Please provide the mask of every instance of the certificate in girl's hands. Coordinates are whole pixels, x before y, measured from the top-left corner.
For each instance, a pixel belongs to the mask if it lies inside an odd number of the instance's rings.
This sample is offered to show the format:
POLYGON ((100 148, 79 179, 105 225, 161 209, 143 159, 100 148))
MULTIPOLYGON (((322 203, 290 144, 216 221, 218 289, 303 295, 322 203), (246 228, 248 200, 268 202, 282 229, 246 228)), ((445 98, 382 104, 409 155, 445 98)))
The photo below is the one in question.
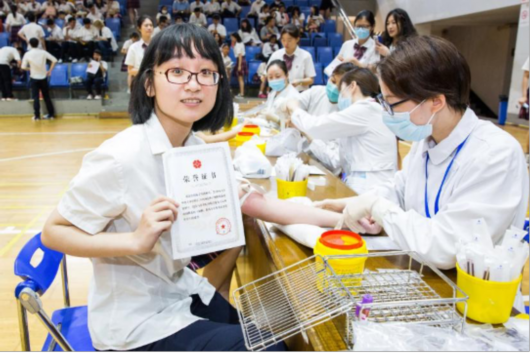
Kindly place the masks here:
POLYGON ((180 204, 177 221, 172 225, 171 232, 173 259, 180 259, 244 245, 245 241, 240 204, 230 151, 227 143, 218 143, 172 149, 163 155, 165 177, 167 196, 172 198, 180 204))

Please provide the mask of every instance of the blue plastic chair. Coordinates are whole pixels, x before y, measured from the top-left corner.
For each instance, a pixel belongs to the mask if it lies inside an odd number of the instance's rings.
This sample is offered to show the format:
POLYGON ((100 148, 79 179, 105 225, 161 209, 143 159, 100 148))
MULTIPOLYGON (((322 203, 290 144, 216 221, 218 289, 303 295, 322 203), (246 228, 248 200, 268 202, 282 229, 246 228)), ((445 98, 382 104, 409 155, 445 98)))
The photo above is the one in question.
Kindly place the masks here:
POLYGON ((173 2, 173 0, 160 0, 160 3, 158 4, 165 6, 172 6, 173 2))
POLYGON ((309 2, 308 0, 295 0, 295 2, 296 6, 303 7, 310 7, 309 2))
POLYGON ((77 18, 76 20, 79 25, 82 26, 83 26, 83 18, 77 18))
POLYGON ((529 225, 529 219, 527 218, 524 225, 524 230, 528 231, 527 232, 527 234, 524 238, 524 239, 527 243, 530 242, 529 225))
POLYGON ((55 24, 62 29, 63 28, 64 28, 65 21, 61 19, 57 18, 59 19, 55 19, 55 24))
POLYGON ((319 32, 315 33, 311 33, 311 40, 313 44, 315 42, 313 41, 317 38, 327 38, 326 33, 322 32, 319 32))
POLYGON ((336 21, 334 20, 326 20, 326 21, 323 26, 323 31, 326 33, 336 33, 336 21))
POLYGON ((307 51, 312 55, 313 59, 313 62, 316 62, 316 57, 315 48, 313 47, 302 47, 300 48, 307 51))
POLYGON ((311 45, 311 39, 309 38, 301 38, 300 41, 300 47, 310 47, 311 45))
POLYGON ((73 63, 71 66, 70 77, 80 77, 84 80, 83 81, 82 83, 71 83, 70 86, 70 95, 72 98, 73 94, 73 90, 80 89, 85 89, 84 81, 85 82, 87 78, 87 72, 86 72, 88 64, 86 63, 73 63))
POLYGON ((237 18, 225 18, 223 22, 223 23, 226 28, 227 34, 229 35, 233 33, 238 31, 239 27, 239 22, 237 18))
POLYGON ((333 49, 330 47, 320 47, 318 48, 317 49, 317 61, 322 64, 322 67, 327 67, 333 60, 333 49))
POLYGON ((288 8, 295 6, 294 1, 295 0, 284 0, 283 2, 286 7, 286 9, 290 9, 288 8))
POLYGON ((342 47, 343 46, 335 46, 337 47, 333 47, 334 57, 337 57, 339 54, 342 47))
POLYGON ((316 7, 320 8, 322 0, 309 0, 309 6, 318 6, 316 7))
POLYGON ((304 14, 306 19, 306 24, 308 18, 311 14, 311 8, 308 6, 302 6, 304 7, 300 7, 300 12, 304 14))
POLYGON ((255 60, 255 56, 261 53, 261 47, 250 46, 246 46, 246 61, 249 62, 250 62, 255 60))
POLYGON ((327 35, 329 46, 334 47, 341 47, 343 43, 343 35, 340 33, 328 33, 327 35))
POLYGON ((320 63, 315 63, 314 66, 316 72, 316 76, 314 80, 314 85, 324 85, 323 75, 323 71, 322 64, 320 63))
POLYGON ((245 18, 249 14, 251 7, 252 6, 241 6, 241 9, 240 18, 245 18))
POLYGON ((317 37, 314 39, 313 46, 317 48, 320 47, 327 47, 328 45, 328 40, 325 38, 317 37))
POLYGON ((17 80, 13 82, 13 89, 16 90, 26 90, 29 88, 30 82, 29 72, 26 72, 25 77, 23 80, 17 80))
POLYGON ((46 18, 43 18, 39 19, 37 23, 41 26, 46 26, 47 24, 47 20, 46 18))
POLYGON ((256 29, 257 32, 256 23, 256 18, 250 17, 251 18, 246 18, 250 23, 254 29, 256 29))
POLYGON ((237 60, 234 53, 232 46, 229 51, 229 56, 232 60, 234 64, 235 66, 237 61, 237 60))
POLYGON ((249 75, 247 80, 247 84, 250 86, 256 86, 256 85, 253 81, 253 77, 257 74, 259 66, 260 66, 261 62, 258 62, 254 61, 256 62, 251 62, 249 65, 249 75))
POLYGON ((21 277, 23 281, 18 284, 15 290, 15 294, 19 316, 19 323, 21 338, 21 347, 23 351, 30 351, 29 331, 27 317, 27 312, 37 315, 39 319, 45 326, 49 334, 41 351, 65 351, 69 350, 94 351, 87 324, 87 306, 70 307, 67 276, 66 259, 62 253, 46 248, 41 241, 41 232, 26 243, 15 260, 14 267, 14 275, 21 277), (39 297, 43 296, 52 284, 60 268, 65 308, 56 310, 50 319, 44 310, 39 297), (31 260, 38 251, 43 253, 42 261, 36 266, 32 265, 31 260))
POLYGON ((5 33, 0 33, 0 48, 5 46, 9 46, 10 44, 10 33, 7 33, 3 32, 5 33))
POLYGON ((105 22, 106 26, 112 31, 114 35, 116 40, 119 41, 121 38, 121 22, 119 18, 109 18, 105 20, 105 22))
POLYGON ((50 78, 49 83, 50 88, 68 88, 70 87, 68 74, 68 65, 66 64, 57 64, 54 68, 52 72, 52 74, 50 78))

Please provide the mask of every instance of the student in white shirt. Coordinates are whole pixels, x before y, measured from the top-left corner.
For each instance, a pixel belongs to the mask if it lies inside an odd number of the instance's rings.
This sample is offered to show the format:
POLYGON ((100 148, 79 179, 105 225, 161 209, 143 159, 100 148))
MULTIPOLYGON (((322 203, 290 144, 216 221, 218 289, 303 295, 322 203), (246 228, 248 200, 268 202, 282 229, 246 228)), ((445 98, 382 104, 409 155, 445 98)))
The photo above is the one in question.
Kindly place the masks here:
POLYGON ((221 50, 224 66, 228 77, 231 77, 231 74, 234 64, 229 54, 230 52, 230 46, 226 43, 221 46, 221 50))
POLYGON ((189 19, 189 23, 199 26, 203 27, 207 27, 207 20, 205 15, 201 12, 201 8, 199 7, 195 7, 195 8, 189 19))
POLYGON ((258 14, 258 21, 259 25, 263 25, 263 26, 267 25, 268 18, 271 17, 276 20, 275 16, 273 16, 270 10, 270 8, 268 4, 266 4, 262 6, 261 10, 258 14))
MULTIPOLYGON (((88 325, 93 345, 97 350, 161 350, 176 351, 199 350, 245 350, 244 339, 237 313, 216 290, 231 272, 241 248, 228 249, 205 267, 202 277, 188 268, 191 259, 172 260, 170 227, 180 215, 177 201, 164 197, 166 187, 163 172, 162 154, 170 149, 203 144, 195 135, 195 131, 217 131, 231 121, 233 114, 229 78, 225 74, 219 48, 205 29, 186 24, 181 26, 172 26, 154 38, 138 76, 144 80, 133 87, 131 111, 133 126, 116 135, 85 156, 82 167, 57 207, 50 216, 41 235, 44 246, 75 256, 91 258, 94 270, 88 301, 88 325), (188 41, 198 44, 189 48, 182 44, 188 41), (182 75, 183 69, 199 75, 182 75), (192 49, 193 59, 185 53, 192 49), (174 74, 175 67, 182 70, 174 74)), ((340 218, 338 214, 271 198, 252 191, 241 203, 241 213, 279 224, 296 223, 333 227, 340 218)), ((269 347, 271 351, 284 350, 286 345, 279 343, 269 347)), ((240 198, 249 192, 242 184, 240 198)))
POLYGON ((45 41, 44 39, 45 35, 44 31, 42 27, 36 23, 36 15, 30 12, 27 16, 29 23, 23 26, 18 33, 18 36, 25 42, 29 45, 30 38, 36 38, 39 42, 39 48, 46 50, 45 41))
POLYGON ((21 39, 18 35, 18 33, 22 27, 26 24, 26 20, 23 15, 20 11, 16 6, 11 6, 11 12, 7 15, 6 22, 6 30, 10 35, 10 43, 16 47, 20 47, 21 39))
POLYGON ((80 59, 80 55, 78 50, 77 39, 77 31, 81 26, 77 22, 75 18, 71 17, 67 22, 62 31, 64 39, 63 44, 63 52, 65 56, 66 61, 70 61, 76 63, 80 59))
POLYGON ((376 43, 372 36, 374 35, 375 21, 373 13, 368 10, 363 10, 355 16, 354 29, 357 38, 347 41, 343 44, 339 53, 337 59, 343 62, 350 62, 359 67, 371 68, 371 70, 375 70, 375 66, 380 60, 380 56, 376 49, 376 43))
POLYGON ((37 38, 31 38, 29 42, 31 49, 24 55, 21 68, 26 71, 30 71, 30 80, 33 100, 34 114, 33 120, 35 121, 40 120, 40 105, 39 92, 41 92, 47 108, 48 114, 43 118, 49 120, 54 119, 55 112, 54 107, 49 94, 48 77, 50 77, 57 60, 54 56, 43 50, 38 48, 39 42, 37 38), (49 70, 46 69, 47 60, 51 62, 49 70))
POLYGON ((90 19, 84 17, 83 22, 83 26, 79 28, 76 32, 77 44, 77 49, 80 56, 84 58, 87 62, 91 59, 96 45, 95 41, 98 36, 98 32, 96 28, 92 26, 90 19))
POLYGON ((0 85, 2 96, 2 100, 8 100, 10 101, 14 99, 12 91, 12 81, 11 66, 11 62, 15 60, 17 62, 17 66, 20 67, 21 65, 21 60, 20 55, 17 49, 10 46, 6 46, 0 49, 0 85))
POLYGON ((156 18, 157 22, 159 21, 160 17, 164 16, 168 19, 171 19, 171 14, 168 10, 168 7, 166 6, 162 6, 159 13, 157 14, 156 18))
POLYGON ((141 39, 130 47, 128 51, 125 63, 128 67, 128 73, 134 78, 137 74, 139 69, 142 62, 145 50, 151 41, 152 37, 153 29, 153 23, 150 17, 143 15, 138 19, 137 23, 137 27, 140 33, 141 39))
POLYGON ((262 8, 266 5, 265 1, 263 0, 255 0, 252 4, 249 12, 248 15, 250 17, 258 18, 262 8))
POLYGON ((265 42, 263 45, 262 53, 264 57, 268 60, 271 56, 272 54, 278 50, 279 50, 278 40, 276 36, 271 36, 268 42, 265 42))
POLYGON ((64 0, 59 0, 59 4, 57 8, 59 12, 64 12, 67 14, 72 14, 76 12, 75 6, 71 2, 64 0))
POLYGON ((248 75, 248 68, 245 56, 246 54, 245 46, 241 38, 237 32, 231 34, 231 44, 236 60, 233 73, 238 79, 239 84, 240 92, 236 97, 239 98, 244 98, 245 83, 245 79, 248 75))
POLYGON ((376 50, 382 58, 388 56, 396 47, 399 42, 405 40, 410 37, 418 34, 407 12, 402 9, 398 8, 388 12, 385 22, 385 30, 381 36, 382 44, 378 40, 376 43, 376 50))
POLYGON ((218 0, 211 0, 204 4, 204 11, 208 16, 212 16, 215 14, 220 14, 221 10, 221 6, 218 0))
POLYGON ((288 71, 284 61, 280 60, 271 61, 267 66, 267 76, 268 84, 271 89, 265 104, 267 112, 277 113, 281 105, 291 100, 297 99, 300 94, 289 82, 288 71))
POLYGON ((274 36, 275 37, 279 38, 280 34, 279 30, 276 26, 276 21, 273 16, 269 16, 265 21, 265 25, 261 28, 260 33, 260 35, 262 42, 266 42, 270 40, 270 38, 274 36))
POLYGON ((97 31, 96 44, 103 56, 103 58, 110 58, 111 54, 119 49, 115 38, 113 33, 112 33, 111 29, 104 25, 103 21, 97 19, 93 25, 97 31))
POLYGON ((221 6, 222 14, 223 18, 238 17, 239 17, 241 10, 241 8, 235 1, 231 0, 225 0, 225 2, 223 2, 221 6))
POLYGON ((320 116, 311 115, 299 108, 296 101, 288 103, 288 110, 292 111, 290 122, 311 138, 325 140, 339 139, 340 162, 346 184, 355 192, 360 195, 392 180, 397 170, 397 142, 395 136, 384 124, 382 118, 382 108, 375 98, 379 92, 379 85, 376 77, 370 70, 363 68, 357 68, 344 74, 339 85, 341 93, 338 102, 338 112, 325 114, 320 116))
POLYGON ((87 78, 85 82, 85 86, 88 93, 87 100, 95 99, 97 100, 102 98, 102 87, 104 83, 108 68, 108 64, 102 60, 102 53, 100 50, 96 49, 93 54, 93 58, 92 59, 87 66, 87 78), (94 87, 96 92, 94 96, 94 87))
POLYGON ((289 79, 292 85, 300 92, 304 91, 312 85, 316 76, 312 55, 298 46, 300 39, 300 32, 296 26, 291 24, 283 27, 281 34, 281 41, 284 48, 273 53, 269 60, 269 63, 275 60, 283 60, 286 62, 289 73, 289 79))
POLYGON ((157 21, 158 25, 153 31, 152 37, 153 36, 154 36, 161 32, 161 31, 169 25, 169 20, 167 17, 163 16, 161 16, 157 21))
POLYGON ((291 20, 291 24, 297 26, 300 31, 304 31, 305 16, 300 10, 299 6, 294 6, 292 11, 291 20))
POLYGON ((512 226, 523 228, 528 207, 529 184, 528 171, 521 145, 514 137, 487 121, 479 119, 469 107, 471 76, 467 62, 454 45, 438 37, 415 36, 402 41, 388 57, 380 63, 378 69, 382 93, 380 100, 384 108, 383 121, 399 138, 414 142, 403 164, 403 169, 397 173, 392 181, 361 197, 318 203, 320 207, 332 208, 340 212, 344 211, 346 226, 357 232, 379 233, 382 227, 392 241, 402 249, 416 252, 440 269, 455 268, 457 242, 470 241, 475 221, 483 217, 494 245, 499 243, 506 230, 512 226))
POLYGON ((198 8, 203 12, 204 8, 204 5, 201 0, 195 0, 195 1, 190 3, 190 12, 193 13, 197 7, 198 8))
POLYGON ((240 28, 238 31, 238 33, 242 39, 244 44, 247 46, 259 46, 263 45, 256 31, 252 26, 249 20, 244 18, 241 22, 240 28))
POLYGON ((61 28, 55 24, 55 21, 51 19, 47 19, 47 25, 49 34, 45 41, 46 45, 47 51, 51 53, 54 57, 59 58, 59 63, 62 63, 64 54, 63 52, 64 46, 63 47, 64 37, 61 28))
POLYGON ((103 16, 102 14, 94 4, 90 4, 88 7, 89 12, 88 13, 86 17, 86 18, 90 19, 92 23, 93 23, 98 20, 103 21, 103 16))
MULTIPOLYGON (((128 67, 125 63, 126 57, 129 49, 132 45, 133 44, 140 40, 140 36, 137 32, 133 32, 127 41, 125 41, 122 47, 121 52, 124 56, 122 62, 122 66, 121 71, 124 72, 128 72, 128 67)), ((128 73, 127 82, 128 88, 127 93, 130 94, 130 90, 132 81, 132 76, 128 73)))
POLYGON ((216 14, 217 15, 214 15, 212 19, 213 23, 208 27, 208 31, 214 36, 217 32, 221 37, 223 41, 224 41, 227 35, 226 27, 222 24, 220 22, 221 18, 220 15, 216 14))
POLYGON ((25 14, 29 12, 33 12, 35 14, 39 14, 41 11, 41 4, 37 2, 34 0, 28 0, 19 4, 19 7, 22 11, 25 14))

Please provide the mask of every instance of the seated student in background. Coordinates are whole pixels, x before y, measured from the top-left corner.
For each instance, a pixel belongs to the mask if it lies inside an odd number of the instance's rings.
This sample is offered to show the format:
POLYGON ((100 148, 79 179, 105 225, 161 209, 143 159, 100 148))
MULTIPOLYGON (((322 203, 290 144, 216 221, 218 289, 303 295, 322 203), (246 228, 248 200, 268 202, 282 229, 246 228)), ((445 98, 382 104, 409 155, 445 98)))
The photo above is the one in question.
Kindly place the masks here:
POLYGON ((103 14, 101 13, 95 5, 91 3, 92 4, 88 5, 88 13, 86 17, 86 18, 90 19, 92 23, 93 23, 98 20, 101 20, 101 22, 104 18, 103 14))
POLYGON ((41 18, 50 19, 55 19, 57 16, 58 11, 57 10, 55 2, 56 1, 51 0, 43 2, 40 10, 41 16, 41 18))
POLYGON ((259 14, 261 11, 262 7, 266 5, 266 4, 265 0, 256 0, 251 4, 251 8, 248 14, 248 17, 259 18, 259 14))
POLYGON ((217 14, 215 14, 212 18, 212 24, 208 27, 208 31, 213 35, 218 34, 220 35, 223 41, 224 41, 227 35, 226 27, 221 23, 221 16, 217 14))
POLYGON ((196 0, 194 1, 190 1, 190 12, 192 13, 194 12, 196 8, 198 8, 202 11, 204 11, 204 5, 202 1, 200 0, 196 0))
POLYGON ((66 0, 59 0, 59 5, 58 3, 57 9, 59 12, 63 12, 66 14, 70 14, 70 15, 76 12, 75 5, 70 2, 66 0))
POLYGON ((343 62, 350 62, 359 67, 370 68, 368 69, 375 70, 376 65, 380 60, 380 56, 376 49, 376 42, 378 39, 373 40, 375 24, 375 18, 373 13, 368 10, 363 10, 356 15, 354 23, 354 30, 357 38, 347 41, 343 44, 339 53, 337 59, 343 62))
POLYGON ((291 22, 290 23, 298 28, 303 33, 304 28, 305 24, 305 15, 301 12, 299 7, 298 6, 294 6, 292 10, 291 18, 291 22))
POLYGON ((245 91, 245 80, 248 75, 248 68, 246 58, 246 50, 241 38, 237 32, 231 34, 231 43, 236 61, 233 71, 233 75, 237 77, 239 84, 240 93, 235 97, 239 98, 243 98, 245 91))
POLYGON ((88 93, 87 100, 96 99, 102 99, 102 87, 105 81, 105 77, 107 73, 108 67, 108 63, 102 60, 102 52, 96 49, 93 54, 92 60, 88 63, 87 70, 87 77, 85 82, 85 86, 88 93), (94 93, 94 87, 95 89, 95 96, 94 93))
POLYGON ((290 17, 285 5, 281 5, 279 8, 279 10, 277 16, 277 26, 281 29, 290 23, 290 17))
POLYGON ((61 63, 63 62, 64 54, 64 45, 63 47, 64 38, 63 33, 60 27, 56 25, 54 20, 48 18, 47 23, 48 36, 45 40, 46 46, 47 51, 51 53, 54 57, 58 58, 58 62, 61 63))
POLYGON ((397 170, 397 145, 395 136, 385 125, 382 118, 383 110, 375 98, 380 92, 377 78, 370 70, 363 68, 357 68, 344 74, 338 86, 340 93, 337 106, 340 111, 317 116, 311 115, 299 108, 298 101, 292 101, 287 104, 287 108, 291 115, 291 123, 311 138, 326 140, 338 139, 339 145, 340 163, 345 183, 359 195, 371 190, 392 180, 397 170))
POLYGON ((268 111, 274 113, 279 111, 281 104, 299 97, 300 93, 290 84, 289 80, 288 71, 285 62, 281 60, 274 60, 268 64, 266 73, 267 75, 268 84, 271 89, 265 104, 268 111))
POLYGON ((65 61, 76 63, 80 59, 80 55, 78 50, 77 39, 77 30, 82 26, 79 26, 75 18, 71 17, 67 22, 62 30, 64 39, 63 44, 63 52, 65 57, 65 61))
POLYGON ((386 57, 395 49, 399 42, 405 40, 410 37, 418 34, 407 12, 399 8, 389 11, 385 21, 385 30, 381 36, 382 40, 381 44, 378 40, 376 43, 376 50, 382 57, 386 57))
POLYGON ((215 40, 215 41, 218 45, 220 49, 221 48, 225 42, 222 37, 221 37, 219 33, 215 33, 213 36, 215 40))
POLYGON ((83 21, 83 26, 76 31, 77 44, 79 55, 83 58, 88 62, 92 56, 93 52, 95 48, 95 41, 98 36, 96 28, 92 26, 90 19, 86 18, 83 21))
POLYGON ((211 0, 207 2, 204 7, 204 11, 207 16, 212 16, 215 14, 220 14, 221 12, 221 8, 220 1, 218 0, 211 0))
POLYGON ((163 16, 170 20, 172 18, 167 6, 162 6, 160 10, 156 16, 156 20, 158 24, 159 21, 161 16, 162 17, 163 16))
POLYGON ((276 18, 271 14, 270 8, 268 4, 265 4, 261 9, 258 15, 258 27, 266 25, 268 17, 276 18))
POLYGON ((21 29, 26 23, 26 19, 19 9, 14 5, 10 7, 11 11, 7 16, 6 21, 6 28, 7 33, 10 33, 10 43, 15 47, 20 47, 21 43, 21 37, 18 36, 18 34, 21 29))
POLYGON ((297 27, 291 24, 284 27, 281 33, 281 41, 284 48, 273 53, 268 62, 270 63, 275 60, 281 60, 285 61, 289 74, 290 83, 300 92, 304 91, 310 87, 314 82, 316 75, 313 59, 311 54, 305 50, 301 49, 298 45, 300 41, 300 32, 297 27))
POLYGON ((164 16, 160 16, 157 20, 157 24, 158 24, 156 28, 154 28, 153 32, 153 36, 158 34, 161 31, 168 26, 170 21, 169 21, 168 17, 164 16))
POLYGON ((32 12, 35 14, 39 14, 41 11, 41 4, 35 0, 27 0, 24 2, 20 2, 18 6, 22 12, 22 13, 26 14, 30 12, 32 12))
MULTIPOLYGON (((126 64, 125 65, 125 61, 128 51, 132 44, 133 44, 140 40, 140 36, 137 32, 133 32, 127 41, 125 41, 122 47, 121 52, 123 55, 122 65, 121 70, 123 72, 128 72, 128 68, 126 64)), ((128 88, 127 93, 130 94, 130 90, 132 81, 132 76, 128 74, 127 81, 128 88)))
POLYGON ((222 3, 221 8, 222 17, 225 18, 230 18, 239 17, 239 16, 241 12, 241 8, 235 1, 231 0, 224 0, 226 1, 222 3))
POLYGON ((247 46, 259 46, 263 45, 256 31, 252 26, 249 20, 244 18, 241 22, 240 28, 238 31, 238 33, 242 39, 244 44, 247 46))
POLYGON ((356 233, 378 234, 382 229, 401 250, 415 251, 441 269, 455 268, 457 242, 471 238, 474 222, 480 218, 484 219, 494 244, 499 243, 506 230, 512 226, 523 228, 528 207, 529 181, 527 165, 521 145, 515 138, 490 122, 481 119, 469 108, 471 84, 470 69, 465 59, 453 44, 441 38, 422 36, 413 36, 399 43, 395 50, 378 65, 382 94, 379 99, 384 109, 383 121, 398 138, 414 142, 403 164, 403 169, 397 173, 392 181, 358 197, 320 202, 317 206, 344 213, 345 224, 356 233))
POLYGON ((191 15, 189 21, 189 23, 202 27, 206 28, 208 24, 206 16, 202 13, 202 11, 200 7, 195 7, 192 14, 191 15))
POLYGON ((260 36, 263 43, 269 41, 272 36, 274 36, 278 38, 280 36, 280 32, 276 26, 276 22, 274 18, 272 17, 268 17, 265 22, 265 26, 263 26, 260 32, 260 36))
POLYGON ((109 59, 113 53, 118 51, 118 45, 115 38, 113 33, 109 27, 105 26, 103 21, 96 20, 93 25, 97 32, 97 36, 96 40, 97 46, 102 54, 104 58, 109 59))
POLYGON ((278 38, 275 36, 271 36, 268 41, 263 44, 262 53, 263 56, 268 60, 271 56, 272 54, 278 50, 279 50, 278 38))
POLYGON ((172 7, 172 12, 174 17, 179 16, 180 16, 184 19, 188 19, 190 15, 190 5, 188 1, 189 0, 174 0, 172 7))
POLYGON ((221 49, 222 56, 225 69, 228 77, 231 77, 231 75, 234 64, 229 54, 230 52, 230 45, 226 44, 222 44, 221 49))

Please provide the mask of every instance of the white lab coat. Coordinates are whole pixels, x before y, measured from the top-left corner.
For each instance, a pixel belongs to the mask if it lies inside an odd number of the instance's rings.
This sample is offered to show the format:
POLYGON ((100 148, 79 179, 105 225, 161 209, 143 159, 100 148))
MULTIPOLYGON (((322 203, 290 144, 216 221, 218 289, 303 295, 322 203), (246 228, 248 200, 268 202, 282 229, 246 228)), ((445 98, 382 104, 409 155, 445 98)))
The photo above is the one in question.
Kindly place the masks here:
POLYGON ((288 99, 297 99, 300 94, 297 89, 290 84, 288 84, 285 89, 280 92, 272 91, 269 94, 265 105, 268 110, 277 114, 278 114, 280 106, 284 102, 288 99))
POLYGON ((362 194, 386 182, 391 181, 397 169, 397 145, 395 137, 382 121, 382 108, 374 99, 370 98, 356 102, 345 110, 318 117, 312 116, 300 109, 296 110, 292 115, 291 119, 294 125, 314 138, 325 140, 339 139, 339 146, 342 170, 346 175, 346 184, 358 194, 362 194))
MULTIPOLYGON (((327 95, 325 86, 314 86, 309 89, 301 93, 298 99, 301 109, 314 116, 320 116, 338 112, 338 104, 331 103, 327 95)), ((305 152, 308 152, 334 174, 337 175, 341 172, 340 160, 339 143, 337 139, 324 141, 319 139, 314 139, 305 152)))
POLYGON ((404 160, 403 169, 397 173, 392 181, 377 188, 373 192, 395 203, 386 213, 383 209, 385 203, 377 203, 372 211, 373 215, 381 215, 382 219, 376 220, 382 225, 389 236, 401 249, 416 251, 440 269, 450 269, 455 267, 456 259, 456 244, 460 238, 467 239, 471 238, 473 220, 484 217, 494 243, 499 243, 507 228, 513 225, 522 229, 528 205, 529 191, 529 177, 523 151, 520 145, 511 135, 495 126, 490 122, 479 120, 473 111, 468 109, 457 126, 448 137, 436 145, 430 138, 413 144, 411 151, 404 160), (439 202, 439 212, 434 216, 434 204, 444 175, 456 149, 467 137, 468 139, 456 158, 444 184, 439 202), (426 217, 425 206, 425 186, 426 182, 425 169, 427 151, 429 152, 428 179, 427 190, 431 219, 426 217))

